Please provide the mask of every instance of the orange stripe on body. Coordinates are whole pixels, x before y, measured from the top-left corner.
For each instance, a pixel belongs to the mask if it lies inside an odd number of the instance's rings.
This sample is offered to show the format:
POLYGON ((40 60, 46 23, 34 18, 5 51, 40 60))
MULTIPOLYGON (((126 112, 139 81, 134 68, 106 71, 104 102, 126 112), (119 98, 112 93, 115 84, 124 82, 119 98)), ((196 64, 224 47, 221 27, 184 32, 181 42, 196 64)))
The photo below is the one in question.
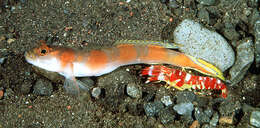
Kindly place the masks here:
MULTIPOLYGON (((75 52, 72 50, 67 49, 66 51, 61 50, 59 54, 55 53, 58 55, 59 55, 59 56, 61 63, 62 69, 63 69, 69 64, 72 64, 74 62, 75 58, 75 52)), ((71 66, 73 65, 69 65, 71 66)))
POLYGON ((167 60, 168 56, 167 51, 166 49, 159 46, 157 46, 149 45, 148 48, 148 50, 139 51, 140 53, 140 57, 138 57, 142 60, 147 61, 155 61, 159 63, 163 63, 167 60))
POLYGON ((176 65, 181 67, 185 67, 189 66, 190 68, 190 65, 194 65, 192 61, 190 61, 190 60, 186 55, 182 54, 177 54, 179 55, 171 56, 170 56, 169 60, 171 64, 176 65))
POLYGON ((108 61, 108 58, 105 52, 104 51, 96 50, 92 50, 89 54, 86 64, 86 65, 92 69, 96 69, 105 68, 106 65, 108 61))
POLYGON ((83 54, 79 54, 79 52, 75 60, 77 62, 82 62, 85 58, 86 60, 84 53, 83 54))
POLYGON ((119 53, 118 60, 124 63, 131 61, 133 61, 137 59, 137 50, 136 50, 134 45, 124 44, 125 45, 121 45, 117 46, 119 53))

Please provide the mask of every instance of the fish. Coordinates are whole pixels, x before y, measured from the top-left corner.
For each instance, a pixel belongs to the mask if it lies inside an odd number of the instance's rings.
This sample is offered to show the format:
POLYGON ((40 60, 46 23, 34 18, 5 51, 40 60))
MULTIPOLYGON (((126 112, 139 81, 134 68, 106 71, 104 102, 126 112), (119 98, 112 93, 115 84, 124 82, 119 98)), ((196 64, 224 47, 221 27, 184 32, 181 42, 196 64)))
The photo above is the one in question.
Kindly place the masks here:
MULTIPOLYGON (((193 57, 177 51, 167 48, 163 47, 160 43, 154 43, 154 41, 148 41, 141 43, 137 41, 126 40, 117 42, 116 45, 99 49, 85 50, 79 50, 67 47, 59 46, 51 46, 47 45, 45 41, 41 40, 41 45, 26 52, 24 56, 27 62, 35 66, 49 71, 56 72, 65 77, 64 87, 69 93, 76 94, 78 93, 80 89, 85 89, 84 85, 85 84, 75 78, 76 77, 99 76, 109 73, 113 71, 121 66, 133 64, 138 64, 142 63, 147 64, 169 64, 183 68, 192 69, 196 70, 204 74, 224 79, 222 72, 217 68, 211 64, 201 59, 193 57)), ((176 49, 178 46, 171 45, 166 45, 176 49)))
POLYGON ((167 88, 173 87, 177 89, 182 91, 187 89, 188 90, 193 90, 191 89, 198 90, 204 90, 202 89, 209 90, 221 90, 221 96, 224 98, 226 98, 228 93, 226 85, 220 80, 219 79, 206 76, 201 76, 195 75, 173 68, 168 67, 161 65, 152 65, 152 66, 142 69, 141 74, 143 76, 148 76, 147 81, 144 83, 148 83, 158 81, 163 81, 167 83, 167 88))

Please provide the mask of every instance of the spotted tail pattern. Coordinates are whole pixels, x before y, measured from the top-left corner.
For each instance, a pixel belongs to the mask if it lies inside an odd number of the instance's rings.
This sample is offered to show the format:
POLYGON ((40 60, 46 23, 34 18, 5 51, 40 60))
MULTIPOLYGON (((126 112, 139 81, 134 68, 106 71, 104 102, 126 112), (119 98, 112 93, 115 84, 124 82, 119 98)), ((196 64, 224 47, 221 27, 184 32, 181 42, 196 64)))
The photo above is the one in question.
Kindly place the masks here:
POLYGON ((214 78, 210 77, 198 76, 187 73, 173 68, 169 68, 165 66, 158 65, 154 65, 154 66, 147 67, 143 69, 141 74, 144 76, 147 75, 149 76, 146 82, 147 83, 155 81, 165 81, 168 85, 170 87, 174 87, 180 90, 191 89, 195 89, 195 90, 199 89, 214 90, 221 90, 221 96, 224 98, 228 97, 227 96, 227 90, 226 86, 221 80, 214 78))

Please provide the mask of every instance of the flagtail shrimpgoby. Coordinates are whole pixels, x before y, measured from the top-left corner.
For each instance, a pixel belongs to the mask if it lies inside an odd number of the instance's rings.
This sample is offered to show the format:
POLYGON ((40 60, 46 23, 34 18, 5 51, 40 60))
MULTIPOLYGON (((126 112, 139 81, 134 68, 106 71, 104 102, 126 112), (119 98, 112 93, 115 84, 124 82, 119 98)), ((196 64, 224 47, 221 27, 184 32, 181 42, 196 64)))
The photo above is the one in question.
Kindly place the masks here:
POLYGON ((71 93, 77 93, 79 90, 79 88, 84 89, 84 84, 81 82, 75 79, 75 77, 95 76, 99 76, 111 72, 117 68, 125 65, 145 63, 148 64, 169 64, 183 68, 192 69, 196 70, 204 74, 212 76, 217 77, 224 80, 222 72, 217 68, 211 64, 201 59, 196 58, 170 49, 168 48, 176 48, 177 46, 172 45, 168 45, 160 44, 163 42, 157 41, 148 41, 128 40, 124 40, 118 41, 112 46, 108 48, 95 49, 87 51, 85 50, 77 50, 70 48, 66 47, 54 46, 49 46, 45 44, 45 41, 41 40, 42 45, 29 51, 25 53, 25 57, 28 62, 36 66, 44 69, 49 71, 56 72, 64 76, 65 78, 64 86, 67 91, 71 93))

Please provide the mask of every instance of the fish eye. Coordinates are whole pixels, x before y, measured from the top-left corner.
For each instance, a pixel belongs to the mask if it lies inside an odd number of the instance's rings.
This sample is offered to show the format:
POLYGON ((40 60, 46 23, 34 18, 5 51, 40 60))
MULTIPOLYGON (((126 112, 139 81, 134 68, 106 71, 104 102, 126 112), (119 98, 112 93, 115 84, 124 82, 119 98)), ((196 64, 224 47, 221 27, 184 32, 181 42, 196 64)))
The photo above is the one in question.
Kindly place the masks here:
POLYGON ((46 49, 41 49, 41 54, 44 55, 48 52, 47 51, 46 49))

